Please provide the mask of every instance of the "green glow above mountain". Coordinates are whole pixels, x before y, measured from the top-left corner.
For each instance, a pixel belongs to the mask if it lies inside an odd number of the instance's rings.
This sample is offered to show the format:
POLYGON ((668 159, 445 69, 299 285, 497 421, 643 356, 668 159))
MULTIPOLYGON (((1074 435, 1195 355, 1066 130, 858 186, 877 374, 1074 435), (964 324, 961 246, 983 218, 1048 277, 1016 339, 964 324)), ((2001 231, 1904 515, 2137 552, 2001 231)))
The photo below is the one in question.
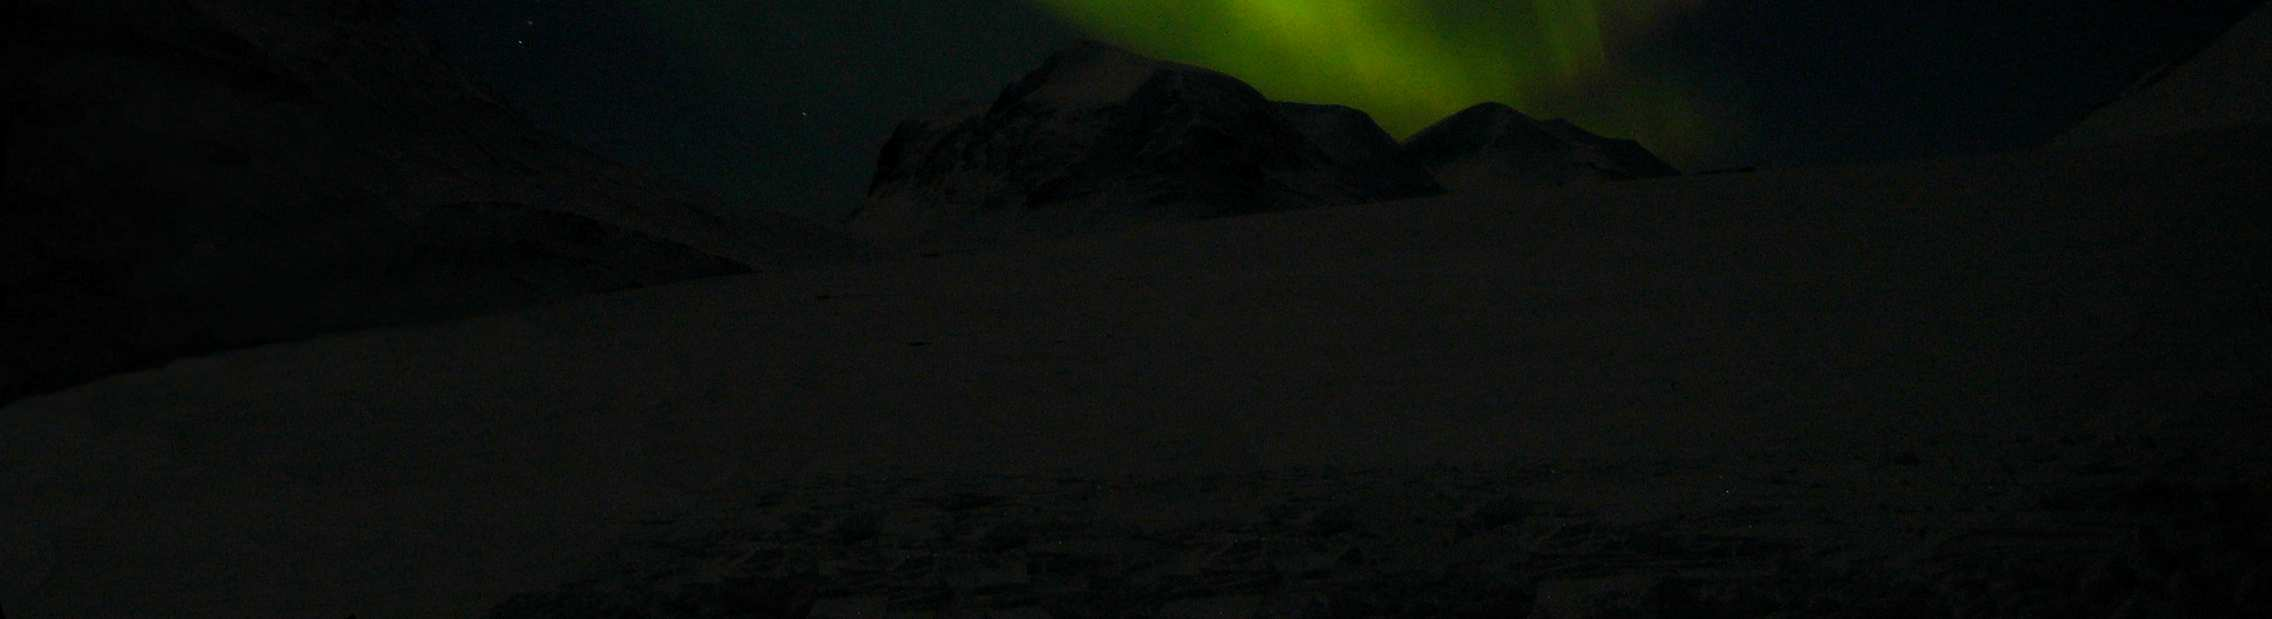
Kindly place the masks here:
POLYGON ((1501 101, 1538 117, 1567 117, 1598 133, 1639 138, 1652 149, 1695 140, 1699 125, 1677 85, 1632 75, 1617 62, 1621 45, 1629 45, 1659 19, 1701 0, 1032 0, 1095 37, 1150 56, 1213 68, 1245 80, 1273 99, 1347 105, 1364 110, 1392 134, 1403 137, 1478 101, 1501 101))

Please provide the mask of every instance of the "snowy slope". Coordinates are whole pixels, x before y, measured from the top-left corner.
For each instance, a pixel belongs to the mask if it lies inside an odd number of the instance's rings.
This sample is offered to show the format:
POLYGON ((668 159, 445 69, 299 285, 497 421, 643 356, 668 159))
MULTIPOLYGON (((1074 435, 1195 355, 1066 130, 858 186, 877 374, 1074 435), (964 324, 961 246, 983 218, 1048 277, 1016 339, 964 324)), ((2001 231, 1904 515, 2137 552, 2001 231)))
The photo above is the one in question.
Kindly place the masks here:
MULTIPOLYGON (((1434 464, 1693 457, 1736 472, 1770 450, 1843 463, 1850 453, 1920 452, 1939 469, 1896 494, 1856 468, 1857 498, 1804 504, 1810 519, 1868 517, 1893 496, 1946 494, 1961 486, 2014 491, 2076 474, 2082 463, 2046 459, 2040 479, 1995 473, 2017 440, 2055 436, 2150 436, 2157 451, 2236 475, 2262 465, 2267 376, 2267 230, 2257 223, 2265 130, 1970 159, 1656 180, 1255 215, 968 254, 687 282, 445 324, 356 333, 187 361, 0 408, 0 496, 9 497, 0 604, 25 616, 473 616, 513 592, 550 587, 568 575, 563 562, 657 514, 714 505, 837 474, 983 481, 1030 473, 1112 478, 1146 472, 1234 472, 1308 465, 1405 470, 1434 464)), ((1633 498, 1701 494, 1695 479, 1634 475, 1590 491, 1633 498)), ((1678 517, 1693 505, 1626 501, 1654 517, 1678 517)))

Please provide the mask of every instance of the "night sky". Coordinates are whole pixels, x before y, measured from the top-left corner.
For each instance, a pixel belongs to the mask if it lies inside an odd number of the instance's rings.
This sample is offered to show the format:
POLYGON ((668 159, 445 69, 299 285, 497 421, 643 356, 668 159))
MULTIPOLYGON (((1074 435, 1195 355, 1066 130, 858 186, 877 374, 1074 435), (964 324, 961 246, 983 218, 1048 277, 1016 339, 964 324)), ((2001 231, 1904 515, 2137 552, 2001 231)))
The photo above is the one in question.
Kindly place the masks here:
POLYGON ((1141 53, 1215 68, 1243 78, 1274 99, 1347 104, 1367 111, 1399 138, 1478 99, 1500 100, 1539 117, 1567 117, 1598 133, 1635 138, 1685 171, 1747 165, 1780 167, 1894 160, 2010 150, 2040 144, 2157 66, 2178 60, 2259 4, 2259 0, 2020 2, 1936 0, 1854 3, 1803 0, 775 0, 403 0, 410 25, 435 39, 447 55, 545 127, 611 157, 715 189, 733 203, 835 221, 857 206, 880 146, 898 120, 989 98, 1056 49, 1082 37, 1103 39, 1141 53))

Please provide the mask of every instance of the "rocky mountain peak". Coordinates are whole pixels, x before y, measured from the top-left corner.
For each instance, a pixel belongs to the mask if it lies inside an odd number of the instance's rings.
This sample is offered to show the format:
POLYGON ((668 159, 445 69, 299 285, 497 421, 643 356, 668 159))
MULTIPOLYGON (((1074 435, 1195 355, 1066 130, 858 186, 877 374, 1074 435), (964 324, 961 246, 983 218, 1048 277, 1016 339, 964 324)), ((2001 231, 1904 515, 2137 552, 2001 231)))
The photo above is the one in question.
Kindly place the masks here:
POLYGON ((1199 67, 1143 57, 1105 44, 1085 42, 1053 54, 1043 65, 1009 86, 986 108, 902 123, 884 147, 866 205, 852 217, 853 229, 888 242, 949 247, 1061 236, 1149 223, 1376 201, 1431 194, 1440 190, 1423 172, 1395 160, 1392 141, 1369 118, 1350 109, 1275 103, 1234 77, 1199 67))
POLYGON ((1208 86, 1233 91, 1246 91, 1258 99, 1262 95, 1234 78, 1201 67, 1147 58, 1101 42, 1085 40, 1051 55, 1042 65, 1005 89, 994 105, 995 110, 1013 110, 1022 105, 1043 105, 1067 108, 1108 106, 1127 101, 1149 82, 1163 74, 1209 80, 1208 86))
POLYGON ((1454 191, 1508 185, 1554 186, 1582 182, 1677 175, 1677 171, 1634 141, 1601 137, 1560 118, 1541 121, 1499 102, 1485 102, 1460 111, 1416 133, 1402 145, 1401 153, 1407 163, 1427 169, 1438 181, 1454 191))

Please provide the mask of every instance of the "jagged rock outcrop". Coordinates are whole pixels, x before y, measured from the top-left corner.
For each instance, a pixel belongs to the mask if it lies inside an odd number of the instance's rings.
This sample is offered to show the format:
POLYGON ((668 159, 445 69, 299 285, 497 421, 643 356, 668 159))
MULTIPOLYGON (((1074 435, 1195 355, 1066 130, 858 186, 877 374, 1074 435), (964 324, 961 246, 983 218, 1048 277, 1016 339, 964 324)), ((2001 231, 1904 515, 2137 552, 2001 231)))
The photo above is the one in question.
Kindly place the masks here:
POLYGON ((1146 58, 1104 44, 1086 42, 1052 55, 1043 66, 1004 90, 991 104, 900 125, 883 148, 866 203, 851 219, 853 230, 890 244, 953 247, 1078 234, 1138 224, 1381 201, 1439 193, 1441 189, 1421 171, 1396 161, 1392 140, 1361 112, 1341 107, 1274 103, 1238 79, 1203 68, 1146 58))
POLYGON ((1502 103, 1482 103, 1458 112, 1414 134, 1402 144, 1402 157, 1408 164, 1428 170, 1438 182, 1454 192, 1496 186, 1552 186, 1599 180, 1617 180, 1677 175, 1678 171, 1633 141, 1600 137, 1558 118, 1540 122, 1502 103))
POLYGON ((4 186, 0 192, 0 402, 183 356, 340 330, 454 316, 582 294, 736 272, 855 250, 848 241, 792 219, 722 215, 714 199, 611 163, 534 128, 397 23, 394 0, 30 0, 12 3, 8 31, 4 186))
POLYGON ((2242 18, 2222 35, 2180 63, 2148 75, 2127 92, 2088 115, 2073 128, 2053 140, 2061 145, 2114 141, 2239 126, 2272 124, 2272 5, 2267 5, 2242 18))
POLYGON ((1395 195, 1413 188, 1434 185, 1434 179, 1423 169, 1400 161, 1400 144, 1363 112, 1346 106, 1280 102, 1277 107, 1293 128, 1319 147, 1329 159, 1343 169, 1371 171, 1369 175, 1354 175, 1348 180, 1360 184, 1360 190, 1369 195, 1395 195))

